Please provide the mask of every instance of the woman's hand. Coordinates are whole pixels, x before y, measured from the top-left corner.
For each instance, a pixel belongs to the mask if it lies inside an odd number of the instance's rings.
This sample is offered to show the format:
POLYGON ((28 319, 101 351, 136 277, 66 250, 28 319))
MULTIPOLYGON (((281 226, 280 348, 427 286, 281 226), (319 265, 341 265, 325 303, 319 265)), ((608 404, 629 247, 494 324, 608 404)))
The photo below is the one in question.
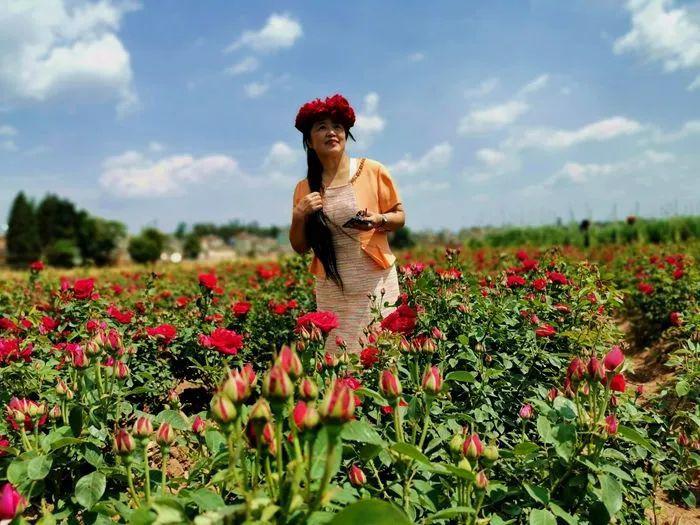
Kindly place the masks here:
POLYGON ((315 212, 322 209, 322 198, 319 192, 312 192, 302 198, 294 209, 294 215, 298 218, 303 219, 315 212))
POLYGON ((364 231, 368 231, 377 228, 382 225, 383 220, 381 214, 369 213, 364 209, 363 218, 371 222, 369 225, 365 225, 359 224, 354 228, 364 231))

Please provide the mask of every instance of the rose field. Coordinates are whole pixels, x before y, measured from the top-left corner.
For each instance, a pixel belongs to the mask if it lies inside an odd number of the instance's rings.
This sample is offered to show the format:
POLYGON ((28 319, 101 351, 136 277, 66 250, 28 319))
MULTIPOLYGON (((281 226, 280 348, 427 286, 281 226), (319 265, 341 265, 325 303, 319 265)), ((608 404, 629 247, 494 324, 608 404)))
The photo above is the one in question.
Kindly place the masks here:
POLYGON ((0 273, 0 520, 15 523, 110 523, 447 524, 584 524, 695 523, 700 485, 700 294, 699 243, 614 245, 582 251, 570 247, 472 250, 445 247, 399 252, 400 298, 396 311, 366 327, 360 355, 344 353, 345 342, 332 335, 337 321, 331 312, 316 312, 308 258, 290 257, 275 261, 60 271, 36 263, 25 271, 0 273))

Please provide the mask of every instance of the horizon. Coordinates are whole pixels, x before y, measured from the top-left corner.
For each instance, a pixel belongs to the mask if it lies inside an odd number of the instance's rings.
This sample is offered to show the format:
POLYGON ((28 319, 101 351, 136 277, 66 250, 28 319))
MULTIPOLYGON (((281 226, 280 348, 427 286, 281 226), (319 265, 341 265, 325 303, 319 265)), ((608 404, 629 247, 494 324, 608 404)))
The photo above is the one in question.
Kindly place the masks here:
POLYGON ((323 11, 309 1, 282 8, 275 2, 236 5, 219 0, 204 9, 180 4, 166 11, 146 2, 63 0, 28 3, 11 0, 0 7, 0 28, 6 36, 0 48, 0 171, 5 190, 0 193, 0 226, 6 222, 13 197, 21 190, 36 202, 51 192, 96 216, 125 223, 132 234, 149 225, 173 232, 179 222, 224 224, 233 221, 288 227, 294 183, 306 176, 301 134, 292 125, 299 106, 311 99, 342 92, 358 114, 347 154, 372 158, 388 167, 403 197, 409 230, 417 232, 505 226, 526 227, 589 219, 599 222, 632 215, 651 218, 700 214, 700 116, 692 114, 700 92, 700 2, 647 0, 612 3, 601 0, 505 2, 471 5, 451 0, 434 7, 404 2, 336 4, 323 11))

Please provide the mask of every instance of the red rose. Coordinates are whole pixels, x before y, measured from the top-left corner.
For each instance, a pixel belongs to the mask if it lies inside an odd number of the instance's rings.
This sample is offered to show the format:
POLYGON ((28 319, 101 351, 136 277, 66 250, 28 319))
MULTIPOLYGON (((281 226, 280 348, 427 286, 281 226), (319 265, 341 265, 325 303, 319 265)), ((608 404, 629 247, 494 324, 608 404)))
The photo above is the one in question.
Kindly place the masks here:
POLYGON ((541 337, 550 337, 556 334, 556 329, 550 325, 545 323, 539 326, 535 331, 536 336, 541 337))
POLYGON ((310 312, 302 316, 297 319, 296 331, 300 331, 303 327, 309 332, 314 325, 324 334, 328 334, 333 329, 338 328, 338 318, 333 312, 327 311, 318 311, 316 312, 310 312))
POLYGON ((107 314, 118 322, 122 324, 129 324, 132 320, 134 313, 128 310, 123 312, 118 309, 115 305, 110 305, 107 310, 107 314))
POLYGON ((229 355, 236 355, 243 346, 243 337, 234 331, 223 328, 217 328, 208 336, 200 333, 199 340, 200 344, 208 348, 214 348, 221 353, 229 355))
POLYGON ((94 278, 88 278, 86 279, 80 279, 76 280, 73 286, 73 293, 75 298, 81 300, 90 298, 92 294, 94 287, 94 278))
POLYGON ((370 368, 379 361, 378 357, 379 353, 378 349, 373 347, 369 347, 362 350, 360 354, 360 362, 364 368, 370 368))
POLYGON ((526 284, 526 280, 521 276, 517 275, 511 275, 507 277, 506 286, 510 288, 522 286, 526 284))
POLYGON ((209 290, 213 290, 217 284, 217 277, 213 274, 201 273, 198 277, 199 285, 209 290))
POLYGON ((417 313, 412 308, 405 304, 402 304, 386 317, 382 320, 381 325, 382 328, 395 333, 401 333, 405 335, 409 335, 415 327, 417 319, 417 313))
POLYGON ((44 269, 44 265, 42 261, 37 260, 37 261, 32 262, 29 266, 31 271, 35 272, 39 272, 43 270, 44 269))
POLYGON ((231 309, 233 313, 236 317, 242 317, 246 316, 249 312, 251 308, 251 304, 248 302, 240 301, 232 305, 231 309))
POLYGON ((169 324, 163 324, 156 327, 146 329, 148 335, 160 341, 165 345, 170 344, 177 334, 177 330, 173 325, 169 324))
POLYGON ((682 313, 675 311, 674 311, 669 314, 669 318, 670 322, 673 326, 682 326, 684 321, 682 313))
POLYGON ((542 291, 546 288, 547 284, 547 283, 546 279, 542 278, 537 278, 539 279, 535 279, 532 283, 532 287, 536 290, 538 291, 542 291))
POLYGON ((651 284, 644 282, 640 282, 637 287, 640 292, 645 295, 649 295, 653 293, 654 292, 654 288, 651 284))
POLYGON ((548 272, 548 278, 549 278, 551 282, 558 284, 567 285, 568 281, 565 275, 559 272, 548 272))

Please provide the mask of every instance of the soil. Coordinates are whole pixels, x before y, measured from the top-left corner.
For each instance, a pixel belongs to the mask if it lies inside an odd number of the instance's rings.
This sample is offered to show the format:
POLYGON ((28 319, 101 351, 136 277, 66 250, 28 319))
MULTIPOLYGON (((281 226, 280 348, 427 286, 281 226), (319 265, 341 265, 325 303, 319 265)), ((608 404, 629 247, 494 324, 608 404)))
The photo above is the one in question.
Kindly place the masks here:
MULTIPOLYGON (((673 342, 663 337, 654 341, 647 345, 638 346, 638 342, 631 333, 629 320, 619 321, 618 326, 627 339, 628 346, 625 353, 631 361, 631 370, 626 374, 632 386, 643 385, 643 393, 640 399, 641 403, 645 403, 671 383, 673 376, 673 370, 665 365, 668 354, 672 348, 673 342)), ((649 510, 647 514, 653 525, 700 525, 700 508, 689 509, 669 500, 662 490, 657 495, 657 522, 654 522, 653 511, 649 510)))

